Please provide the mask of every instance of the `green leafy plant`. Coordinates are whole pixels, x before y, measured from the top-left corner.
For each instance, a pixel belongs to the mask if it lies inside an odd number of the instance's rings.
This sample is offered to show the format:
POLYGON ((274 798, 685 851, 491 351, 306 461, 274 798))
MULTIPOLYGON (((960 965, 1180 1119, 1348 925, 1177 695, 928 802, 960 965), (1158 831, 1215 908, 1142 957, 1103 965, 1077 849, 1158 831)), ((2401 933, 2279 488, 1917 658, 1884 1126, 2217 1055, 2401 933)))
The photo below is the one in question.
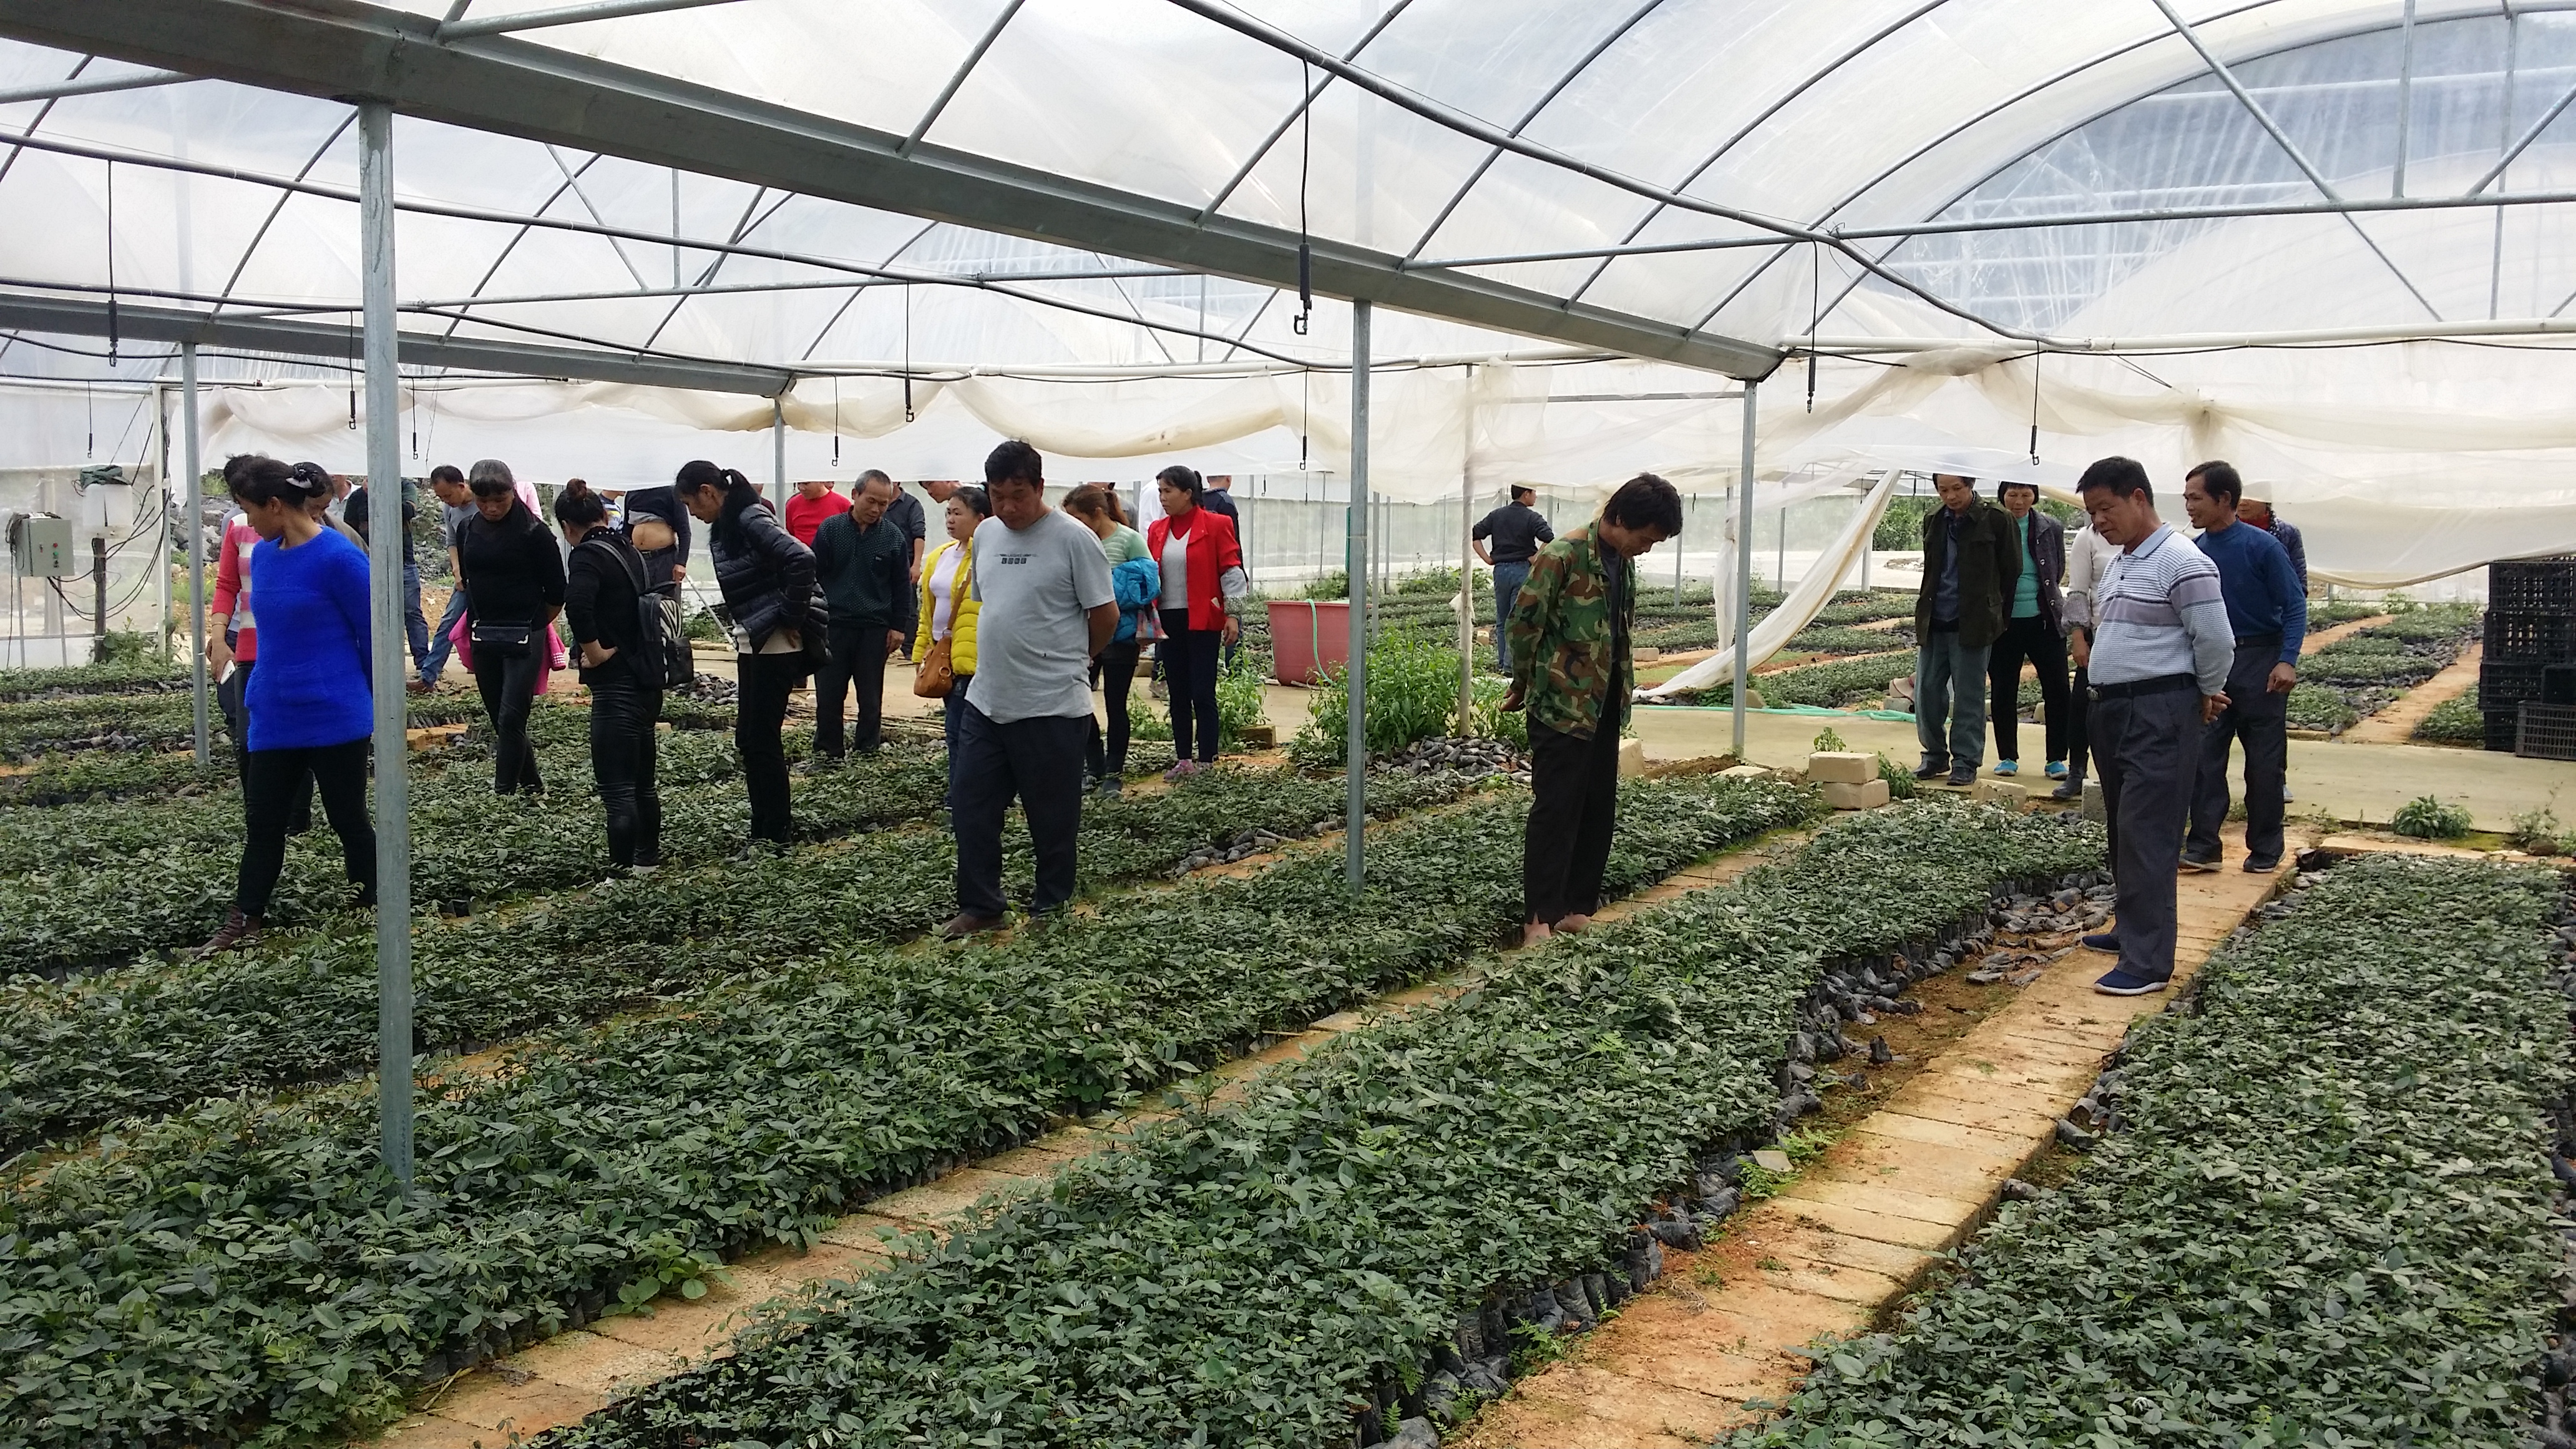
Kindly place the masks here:
MULTIPOLYGON (((2102 838, 2051 819, 1929 804, 1832 825, 1794 859, 1550 946, 1485 963, 1471 997, 1343 1035, 1305 1060, 1250 1083, 1239 1102, 1149 1127, 937 1246, 750 1338, 735 1356, 642 1391, 618 1410, 560 1434, 558 1449, 614 1449, 705 1442, 818 1443, 858 1415, 928 1441, 1328 1444, 1383 1428, 1352 1417, 1373 1384, 1395 1389, 1480 1306, 1602 1267, 1667 1184, 1688 1176, 1698 1145, 1769 1126, 1778 1100, 1773 1074, 1823 955, 1879 950, 1984 913, 1996 874, 2096 867, 2102 838)), ((1483 1338, 1485 1351, 1533 1368, 1564 1345, 1506 1322, 1483 1338)))
POLYGON ((2576 828, 2571 828, 2555 814, 2553 797, 2550 802, 2519 813, 2513 817, 2508 839, 2516 848, 2533 854, 2552 855, 2576 854, 2576 828))
POLYGON ((1910 800, 1917 796, 1919 783, 1911 770, 1881 752, 1876 755, 1876 766, 1879 777, 1888 784, 1891 798, 1897 800, 1910 800))
POLYGON ((2446 700, 2435 706, 2413 731, 2413 738, 2432 743, 2463 745, 2482 745, 2485 738, 2485 719, 2473 690, 2446 700))
POLYGON ((1963 1274, 1913 1303, 1891 1330, 1847 1340, 1822 1357, 1781 1418, 1728 1439, 1734 1449, 1883 1444, 2412 1445, 2451 1449, 2521 1442, 2538 1400, 2536 1374, 2559 1310, 2563 1252, 2550 1212, 2552 1113, 2565 1101, 2570 1030, 2551 927, 2563 910, 2565 880, 2549 870, 2387 856, 2345 862, 2252 936, 2223 946, 2199 975, 2193 1008, 2145 1019, 2123 1050, 2113 1101, 2121 1121, 2071 1179, 2037 1202, 2010 1203, 1962 1254, 1963 1274))
POLYGON ((1847 751, 1848 747, 1837 731, 1829 725, 1818 732, 1813 738, 1811 749, 1817 753, 1832 752, 1838 753, 1847 751))
POLYGON ((1306 584, 1299 596, 1305 599, 1324 601, 1348 599, 1349 593, 1349 577, 1346 569, 1338 569, 1322 575, 1306 584))
POLYGON ((2428 839, 2447 839, 2467 835, 2473 828, 2473 821, 2469 811, 2463 806, 2442 801, 2431 795, 2416 797, 2399 808, 2392 817, 2390 827, 2395 833, 2428 839))
MULTIPOLYGON (((1368 651, 1365 738, 1371 756, 1397 751, 1419 740, 1449 733, 1455 726, 1459 693, 1460 661, 1456 649, 1415 636, 1399 635, 1382 640, 1368 651)), ((1346 754, 1349 705, 1347 669, 1335 669, 1311 701, 1309 719, 1290 743, 1291 758, 1308 767, 1340 766, 1346 754)))

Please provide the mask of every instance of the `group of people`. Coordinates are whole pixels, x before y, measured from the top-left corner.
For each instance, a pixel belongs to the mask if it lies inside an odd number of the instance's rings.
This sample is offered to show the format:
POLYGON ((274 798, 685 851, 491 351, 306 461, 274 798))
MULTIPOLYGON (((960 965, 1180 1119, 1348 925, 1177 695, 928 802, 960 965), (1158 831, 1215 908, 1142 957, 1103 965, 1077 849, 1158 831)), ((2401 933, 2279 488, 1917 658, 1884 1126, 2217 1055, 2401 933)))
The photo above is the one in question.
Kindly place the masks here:
POLYGON ((2225 460, 2202 463, 2187 472, 2181 494, 2196 540, 2161 522, 2144 466, 2115 456, 2092 464, 2077 483, 2090 525, 2069 541, 2061 524, 2036 508, 2036 486, 2006 481, 1992 504, 1977 496, 1973 478, 1937 476, 1941 504, 1923 522, 1924 575, 1914 617, 1919 648, 1914 683, 1921 780, 1972 784, 1991 713, 2000 775, 2016 773, 2019 694, 2025 660, 2039 676, 2050 775, 2060 799, 2081 797, 2089 753, 2109 819, 2118 892, 2116 930, 2086 938, 2089 946, 2118 953, 2120 963, 2095 984, 2105 994, 2136 995, 2161 990, 2173 973, 2177 872, 2221 868, 2221 830, 2230 807, 2228 758, 2240 740, 2246 753, 2246 872, 2271 873, 2282 864, 2286 807, 2287 706, 2306 629, 2307 564, 2298 531, 2246 494, 2239 472, 2225 460))
MULTIPOLYGON (((739 682, 736 731, 755 842, 787 843, 794 831, 783 729, 791 694, 811 679, 816 700, 815 771, 880 746, 887 666, 908 658, 918 694, 943 700, 962 911, 944 930, 969 935, 1001 921, 1001 819, 1019 801, 1038 849, 1037 910, 1070 901, 1082 793, 1118 793, 1129 747, 1129 691, 1146 644, 1157 643, 1178 754, 1169 780, 1207 769, 1219 756, 1218 652, 1237 638, 1248 586, 1231 504, 1189 468, 1166 468, 1156 480, 1163 514, 1139 533, 1110 487, 1087 484, 1051 508, 1037 451, 1015 441, 993 451, 982 487, 934 481, 924 487, 944 510, 945 540, 924 557, 924 511, 879 470, 861 475, 852 496, 809 482, 777 510, 743 474, 700 459, 682 466, 670 487, 632 492, 614 521, 606 499, 576 478, 557 494, 549 530, 536 492, 499 459, 431 472, 456 588, 436 629, 415 618, 413 691, 432 688, 454 654, 473 676, 493 735, 494 789, 505 796, 543 790, 529 716, 555 670, 574 663, 591 699, 590 742, 613 870, 648 873, 661 863, 655 739, 665 681, 646 605, 687 579, 692 520, 703 526, 739 682), (1107 694, 1107 730, 1093 717, 1093 688, 1107 694)), ((289 835, 307 828, 317 787, 362 898, 372 898, 375 859, 364 794, 372 717, 364 492, 314 466, 243 455, 224 470, 241 510, 225 529, 209 649, 244 781, 246 842, 233 905, 208 951, 232 949, 261 931, 289 835)))

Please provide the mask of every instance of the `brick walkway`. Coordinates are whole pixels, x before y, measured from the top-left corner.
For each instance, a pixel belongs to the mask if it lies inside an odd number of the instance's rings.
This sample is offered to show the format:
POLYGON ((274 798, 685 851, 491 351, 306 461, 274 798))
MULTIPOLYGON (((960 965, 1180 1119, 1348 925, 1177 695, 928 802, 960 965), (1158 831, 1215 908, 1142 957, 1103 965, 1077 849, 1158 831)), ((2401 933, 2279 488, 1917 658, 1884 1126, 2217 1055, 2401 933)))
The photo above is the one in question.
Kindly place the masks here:
MULTIPOLYGON (((1704 1445, 1749 1417, 1747 1400, 1785 1398, 1805 1371, 1800 1347, 1819 1336, 1871 1328, 1933 1262, 1980 1226, 2002 1186, 2048 1144, 2056 1121, 2086 1092, 2133 1020, 2166 1006, 2173 992, 2142 998, 2106 998, 2089 989, 2110 958, 2077 949, 1934 1060, 1775 1195, 1731 1220, 1725 1236, 1698 1254, 1668 1252, 1666 1278, 1580 1342, 1568 1359, 1523 1380, 1452 1443, 1479 1449, 1672 1449, 1704 1445)), ((2286 878, 2231 871, 2181 876, 2177 985, 2286 878)), ((2230 860, 2242 858, 2241 826, 2230 830, 2230 860)))

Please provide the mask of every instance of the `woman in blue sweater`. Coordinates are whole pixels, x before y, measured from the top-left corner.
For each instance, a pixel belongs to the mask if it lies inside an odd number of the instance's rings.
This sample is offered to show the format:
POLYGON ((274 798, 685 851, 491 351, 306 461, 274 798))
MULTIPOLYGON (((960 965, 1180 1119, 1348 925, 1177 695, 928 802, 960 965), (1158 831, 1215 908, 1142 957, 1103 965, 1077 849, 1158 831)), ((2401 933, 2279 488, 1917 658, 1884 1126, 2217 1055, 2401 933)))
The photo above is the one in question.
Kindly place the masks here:
POLYGON ((260 667, 248 687, 247 771, 244 786, 246 835, 233 907, 204 954, 234 949, 257 936, 283 864, 289 816, 308 771, 342 846, 346 870, 363 906, 374 903, 376 884, 375 845, 366 801, 371 724, 368 564, 359 548, 306 512, 315 491, 276 459, 251 459, 233 480, 233 491, 259 541, 251 553, 262 596, 260 667))

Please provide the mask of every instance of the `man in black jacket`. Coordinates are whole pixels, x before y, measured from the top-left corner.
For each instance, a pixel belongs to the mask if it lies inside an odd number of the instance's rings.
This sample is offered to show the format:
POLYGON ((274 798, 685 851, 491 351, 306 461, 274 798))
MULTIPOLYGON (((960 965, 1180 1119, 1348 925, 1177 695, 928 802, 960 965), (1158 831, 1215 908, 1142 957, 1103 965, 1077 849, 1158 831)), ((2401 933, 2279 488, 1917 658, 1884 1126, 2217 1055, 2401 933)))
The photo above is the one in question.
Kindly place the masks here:
POLYGON ((1972 784, 1983 753, 1987 710, 1986 683, 1989 649, 2005 629, 2007 603, 2021 568, 2015 532, 2003 510, 1976 497, 1973 478, 1941 473, 1934 480, 1944 506, 1927 515, 1923 527, 1924 572, 1915 616, 1918 662, 1914 680, 1918 736, 1923 754, 1916 778, 1962 786, 1972 784))
POLYGON ((898 491, 883 472, 864 475, 849 510, 826 520, 816 531, 813 550, 817 579, 829 609, 828 655, 815 673, 816 768, 833 768, 844 755, 843 700, 851 685, 856 684, 857 711, 851 732, 861 753, 874 753, 882 736, 882 700, 887 659, 908 650, 915 609, 911 581, 911 539, 887 513, 898 491))
POLYGON ((2064 525, 2036 507, 2039 489, 2029 482, 2007 482, 1998 486, 1998 497, 2012 525, 2021 565, 2009 595, 2005 627, 1990 651, 1989 696, 1997 758, 1993 773, 2003 776, 2017 775, 2020 675, 2026 661, 2035 668, 2042 696, 2047 777, 2065 779, 2071 720, 2061 586, 2066 568, 2064 525))

